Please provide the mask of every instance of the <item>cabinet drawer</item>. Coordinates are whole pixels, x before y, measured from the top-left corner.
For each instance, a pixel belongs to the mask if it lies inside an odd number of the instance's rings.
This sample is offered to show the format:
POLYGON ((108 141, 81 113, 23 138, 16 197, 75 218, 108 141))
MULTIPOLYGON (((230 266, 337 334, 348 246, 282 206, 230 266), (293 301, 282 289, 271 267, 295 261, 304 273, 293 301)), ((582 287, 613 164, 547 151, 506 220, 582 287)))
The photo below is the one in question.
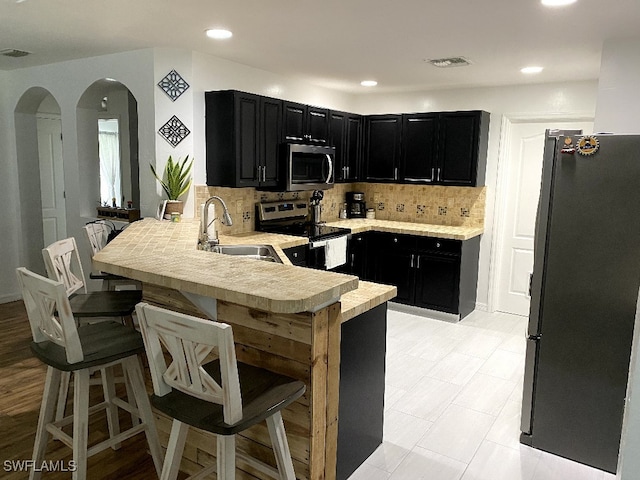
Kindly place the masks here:
POLYGON ((375 240, 376 246, 379 250, 380 254, 384 255, 387 249, 404 250, 415 250, 416 246, 417 237, 410 235, 389 233, 387 232, 376 232, 375 240))
POLYGON ((419 237, 417 243, 418 250, 423 251, 439 252, 449 254, 454 254, 461 255, 461 246, 462 242, 460 240, 444 239, 432 237, 419 237))

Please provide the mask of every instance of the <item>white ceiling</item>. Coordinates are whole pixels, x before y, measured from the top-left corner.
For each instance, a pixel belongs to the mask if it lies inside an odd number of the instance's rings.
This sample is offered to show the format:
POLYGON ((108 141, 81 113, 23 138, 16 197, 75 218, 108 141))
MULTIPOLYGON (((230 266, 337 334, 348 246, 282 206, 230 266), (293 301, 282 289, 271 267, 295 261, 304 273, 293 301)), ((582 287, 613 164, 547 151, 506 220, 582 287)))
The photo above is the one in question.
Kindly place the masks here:
POLYGON ((364 79, 376 79, 379 83, 375 91, 400 91, 596 79, 599 71, 601 47, 606 38, 640 36, 640 0, 579 0, 575 5, 553 9, 544 7, 536 0, 136 0, 0 0, 0 49, 11 48, 33 52, 30 56, 19 58, 0 57, 0 69, 8 70, 86 57, 151 47, 175 47, 202 52, 287 76, 296 77, 318 85, 345 91, 364 91, 359 82, 364 79), (472 62, 472 66, 441 69, 429 65, 424 59, 463 56, 472 62), (229 41, 214 41, 204 36, 205 29, 220 26, 233 30, 234 36, 229 41), (545 68, 540 75, 526 77, 518 71, 521 67, 534 64, 545 68))

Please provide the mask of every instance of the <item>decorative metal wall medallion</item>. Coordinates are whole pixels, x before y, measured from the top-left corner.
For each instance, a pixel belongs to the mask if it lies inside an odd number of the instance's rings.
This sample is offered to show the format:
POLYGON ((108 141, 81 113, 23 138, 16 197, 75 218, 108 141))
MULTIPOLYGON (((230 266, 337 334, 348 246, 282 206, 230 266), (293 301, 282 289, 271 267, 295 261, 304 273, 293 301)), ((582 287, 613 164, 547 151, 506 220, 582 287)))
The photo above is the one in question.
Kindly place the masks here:
POLYGON ((178 72, 174 69, 165 76, 158 84, 158 85, 169 97, 174 102, 188 89, 190 85, 182 78, 178 72))
POLYGON ((174 115, 159 129, 158 133, 169 143, 174 147, 176 146, 190 134, 190 131, 178 117, 174 115))

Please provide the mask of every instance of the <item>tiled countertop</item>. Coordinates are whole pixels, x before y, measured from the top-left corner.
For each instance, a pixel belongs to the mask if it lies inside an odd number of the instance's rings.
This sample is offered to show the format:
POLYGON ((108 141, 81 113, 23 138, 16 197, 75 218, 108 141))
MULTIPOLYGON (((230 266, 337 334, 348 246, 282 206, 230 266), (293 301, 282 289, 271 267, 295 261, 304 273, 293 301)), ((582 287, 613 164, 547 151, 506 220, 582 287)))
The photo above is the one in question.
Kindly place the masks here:
POLYGON ((468 240, 484 233, 484 227, 462 227, 441 225, 414 223, 385 220, 365 219, 348 219, 328 222, 326 225, 351 229, 352 233, 359 233, 372 230, 385 232, 452 239, 459 240, 468 240))
POLYGON ((334 301, 342 300, 343 322, 394 297, 396 293, 395 287, 358 281, 358 277, 292 266, 280 249, 306 244, 306 238, 258 232, 229 236, 220 236, 221 244, 269 244, 275 247, 285 264, 265 262, 196 250, 199 226, 197 221, 184 221, 179 223, 163 222, 152 219, 145 219, 131 225, 93 258, 94 267, 100 270, 181 291, 197 294, 267 311, 286 313, 313 311, 334 301))
MULTIPOLYGON (((315 310, 338 300, 344 294, 359 287, 357 277, 322 271, 310 270, 269 262, 265 262, 196 250, 199 226, 194 220, 175 223, 146 219, 132 224, 93 258, 94 267, 100 270, 181 291, 218 299, 257 309, 279 313, 291 313, 315 310)), ((245 237, 241 243, 254 242, 256 237, 245 237)))

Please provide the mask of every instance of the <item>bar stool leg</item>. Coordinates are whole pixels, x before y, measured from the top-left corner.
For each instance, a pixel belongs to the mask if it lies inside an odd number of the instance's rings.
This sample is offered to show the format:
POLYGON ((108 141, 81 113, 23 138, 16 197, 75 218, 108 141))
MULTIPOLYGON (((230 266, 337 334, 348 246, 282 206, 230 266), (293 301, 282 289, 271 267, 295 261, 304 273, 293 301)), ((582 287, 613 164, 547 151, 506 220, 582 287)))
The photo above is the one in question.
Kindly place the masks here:
POLYGON ((58 396, 57 406, 56 410, 55 419, 57 421, 63 420, 64 416, 68 394, 69 382, 70 382, 71 372, 61 372, 61 381, 58 396))
POLYGON ((89 397, 89 369, 82 369, 74 372, 74 396, 73 443, 73 459, 75 463, 76 469, 72 474, 72 480, 86 480, 87 460, 88 434, 88 419, 89 397))
MULTIPOLYGON (((120 433, 120 426, 117 406, 112 403, 114 398, 116 398, 115 383, 115 379, 114 366, 111 367, 100 369, 104 395, 104 399, 107 403, 107 407, 106 411, 108 428, 111 439, 120 433)), ((121 443, 117 443, 112 446, 112 450, 117 450, 121 447, 121 443)))
MULTIPOLYGON (((53 421, 58 393, 60 386, 61 372, 49 366, 47 371, 42 401, 35 438, 34 447, 32 458, 36 466, 42 465, 49 435, 46 429, 47 424, 53 421)), ((29 480, 37 480, 41 478, 41 472, 31 469, 29 476, 29 480)))
POLYGON ((174 419, 172 423, 172 427, 168 443, 160 480, 175 480, 178 475, 181 460, 188 431, 189 425, 174 419))
POLYGON ((152 411, 144 380, 140 366, 138 355, 125 358, 122 363, 124 372, 133 393, 133 398, 137 407, 142 423, 145 424, 145 434, 158 476, 160 476, 163 470, 162 455, 162 451, 154 417, 152 411))
POLYGON ((217 435, 216 439, 217 445, 217 478, 220 480, 235 480, 235 435, 231 435, 227 436, 217 435))
POLYGON ((266 421, 270 437, 276 460, 278 471, 282 480, 295 480, 295 475, 291 456, 282 419, 281 412, 279 411, 267 418, 266 421))

